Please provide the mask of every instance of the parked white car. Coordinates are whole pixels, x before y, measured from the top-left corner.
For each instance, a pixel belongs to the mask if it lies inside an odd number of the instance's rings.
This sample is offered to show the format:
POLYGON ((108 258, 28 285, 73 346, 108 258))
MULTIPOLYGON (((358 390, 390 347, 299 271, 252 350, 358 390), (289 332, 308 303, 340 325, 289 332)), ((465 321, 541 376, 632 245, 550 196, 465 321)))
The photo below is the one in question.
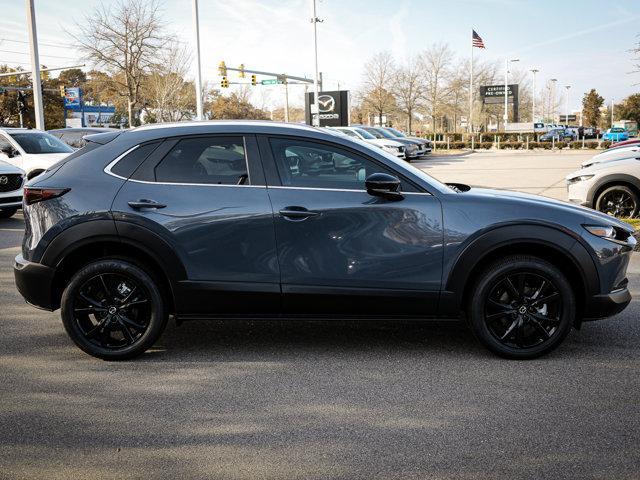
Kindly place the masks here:
POLYGON ((365 130, 357 127, 332 127, 333 130, 336 130, 344 134, 353 138, 357 138, 368 143, 376 145, 391 154, 401 158, 405 158, 405 145, 392 139, 381 139, 377 138, 365 130))
POLYGON ((614 161, 630 158, 640 158, 640 144, 637 145, 625 145, 623 146, 610 148, 594 156, 590 159, 583 162, 581 167, 585 168, 598 163, 614 161))
POLYGON ((638 214, 640 205, 640 160, 635 158, 629 158, 616 161, 596 163, 572 173, 566 177, 569 201, 575 203, 592 208, 617 217, 626 218, 633 217, 638 214))
POLYGON ((25 180, 25 173, 19 168, 6 162, 0 161, 0 219, 4 218, 8 218, 15 214, 22 204, 23 194, 23 187, 25 180))
POLYGON ((1 128, 0 133, 0 160, 16 166, 26 172, 27 178, 31 179, 74 151, 71 147, 57 138, 43 131, 32 129, 10 128, 1 128))

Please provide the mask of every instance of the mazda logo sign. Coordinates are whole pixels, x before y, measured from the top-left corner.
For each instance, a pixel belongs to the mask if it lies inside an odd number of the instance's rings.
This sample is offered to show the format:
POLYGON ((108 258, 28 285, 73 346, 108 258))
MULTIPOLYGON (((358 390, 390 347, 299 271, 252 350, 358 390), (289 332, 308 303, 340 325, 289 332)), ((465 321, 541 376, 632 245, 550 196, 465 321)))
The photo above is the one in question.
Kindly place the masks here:
POLYGON ((4 176, 0 176, 0 185, 7 185, 9 180, 8 177, 3 175, 4 176))
POLYGON ((322 95, 318 97, 319 108, 319 112, 333 112, 335 108, 335 101, 333 97, 328 95, 322 95))

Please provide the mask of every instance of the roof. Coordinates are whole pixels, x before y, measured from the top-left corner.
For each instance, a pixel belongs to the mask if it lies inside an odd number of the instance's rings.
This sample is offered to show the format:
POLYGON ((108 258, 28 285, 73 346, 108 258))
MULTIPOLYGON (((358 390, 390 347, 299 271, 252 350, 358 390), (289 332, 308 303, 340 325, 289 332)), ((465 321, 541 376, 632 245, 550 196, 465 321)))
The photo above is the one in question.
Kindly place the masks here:
POLYGON ((132 131, 139 131, 166 128, 191 127, 232 126, 257 127, 271 127, 287 129, 299 129, 305 131, 317 131, 316 128, 306 125, 301 124, 280 122, 261 120, 208 120, 206 121, 196 121, 176 122, 149 124, 134 128, 132 131))

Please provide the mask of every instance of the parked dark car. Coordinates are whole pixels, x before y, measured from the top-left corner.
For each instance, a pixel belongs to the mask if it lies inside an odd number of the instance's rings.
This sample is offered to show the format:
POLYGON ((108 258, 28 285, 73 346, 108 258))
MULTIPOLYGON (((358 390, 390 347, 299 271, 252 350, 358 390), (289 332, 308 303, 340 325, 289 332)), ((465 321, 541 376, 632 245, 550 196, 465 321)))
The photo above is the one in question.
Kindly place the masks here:
POLYGON ((64 327, 74 342, 85 352, 104 359, 125 359, 141 354, 159 338, 170 314, 179 322, 190 319, 278 318, 465 319, 477 338, 491 351, 509 358, 533 358, 557 348, 574 325, 620 312, 631 301, 625 273, 635 242, 630 225, 594 211, 533 195, 443 184, 379 148, 319 129, 271 122, 223 121, 156 125, 86 137, 87 145, 26 184, 24 212, 26 225, 21 254, 15 258, 15 279, 18 290, 30 304, 49 310, 60 309, 64 327))
POLYGON ((396 141, 405 145, 405 157, 407 161, 413 160, 420 157, 419 150, 421 146, 420 143, 415 141, 404 138, 397 138, 382 128, 358 125, 356 126, 362 129, 373 135, 379 139, 388 139, 396 141))
POLYGON ((70 146, 74 148, 82 148, 86 143, 84 137, 88 135, 100 133, 104 133, 113 131, 117 131, 117 129, 102 127, 84 127, 82 128, 66 128, 49 130, 48 133, 57 137, 70 146))
POLYGON ((418 154, 419 156, 423 156, 432 152, 432 146, 431 141, 421 138, 408 136, 402 132, 394 128, 390 127, 383 127, 387 132, 394 136, 395 139, 399 138, 403 138, 415 141, 419 143, 418 154))
POLYGON ((574 135, 571 131, 563 129, 553 129, 543 134, 539 138, 539 142, 552 142, 553 140, 558 141, 571 141, 575 139, 574 135))

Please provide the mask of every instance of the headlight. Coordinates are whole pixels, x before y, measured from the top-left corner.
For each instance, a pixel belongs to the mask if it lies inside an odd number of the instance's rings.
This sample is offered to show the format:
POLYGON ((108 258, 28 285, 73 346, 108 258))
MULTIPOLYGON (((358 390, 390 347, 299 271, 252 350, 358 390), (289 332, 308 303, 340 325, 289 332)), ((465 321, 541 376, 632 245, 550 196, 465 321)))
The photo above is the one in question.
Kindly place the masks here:
POLYGON ((583 225, 584 228, 592 234, 598 237, 603 238, 622 245, 635 245, 635 240, 631 233, 628 231, 619 227, 610 226, 610 225, 605 226, 599 225, 583 225))
POLYGON ((576 177, 570 178, 567 179, 567 183, 570 184, 576 183, 581 181, 585 181, 590 179, 594 177, 594 173, 589 175, 581 175, 576 177))
POLYGON ((594 235, 602 238, 611 239, 615 239, 616 235, 616 229, 612 226, 585 225, 584 226, 585 229, 594 235))

